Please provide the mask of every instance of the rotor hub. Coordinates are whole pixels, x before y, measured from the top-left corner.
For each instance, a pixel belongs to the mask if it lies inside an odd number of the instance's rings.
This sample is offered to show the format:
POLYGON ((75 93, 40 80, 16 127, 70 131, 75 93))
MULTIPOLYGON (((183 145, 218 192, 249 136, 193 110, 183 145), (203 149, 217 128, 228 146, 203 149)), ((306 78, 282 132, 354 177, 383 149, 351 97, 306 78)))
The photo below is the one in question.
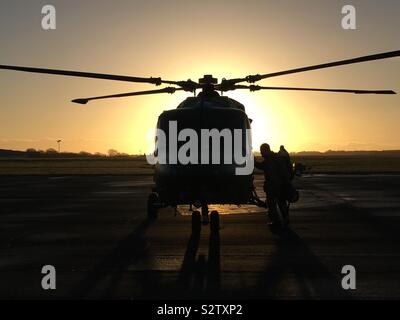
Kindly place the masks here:
POLYGON ((213 77, 212 75, 204 75, 202 79, 201 77, 199 80, 199 83, 203 85, 214 85, 218 83, 218 79, 213 77))

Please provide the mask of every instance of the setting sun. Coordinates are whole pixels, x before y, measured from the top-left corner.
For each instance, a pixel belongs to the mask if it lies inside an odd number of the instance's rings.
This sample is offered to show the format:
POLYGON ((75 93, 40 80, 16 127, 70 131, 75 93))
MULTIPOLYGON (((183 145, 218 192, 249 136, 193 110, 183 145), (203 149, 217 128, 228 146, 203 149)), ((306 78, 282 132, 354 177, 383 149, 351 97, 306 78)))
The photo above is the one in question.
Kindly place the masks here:
MULTIPOLYGON (((80 13, 59 24, 56 30, 46 32, 35 27, 37 22, 34 18, 24 19, 22 27, 5 15, 1 42, 14 44, 2 47, 2 64, 18 65, 148 77, 161 77, 168 80, 185 81, 189 79, 196 81, 205 74, 211 74, 220 80, 288 69, 373 53, 382 50, 390 51, 398 41, 398 19, 385 18, 384 23, 374 16, 373 22, 356 33, 342 30, 338 24, 325 22, 318 17, 326 17, 325 13, 339 10, 334 3, 319 5, 320 16, 293 9, 301 4, 293 4, 289 12, 284 4, 270 5, 257 1, 250 5, 236 3, 228 7, 221 2, 185 3, 189 14, 178 13, 166 4, 158 3, 156 12, 151 10, 151 4, 135 6, 128 2, 119 3, 117 20, 108 14, 115 10, 111 2, 102 2, 95 16, 90 5, 80 5, 80 13), (368 39, 369 35, 381 30, 382 34, 373 45, 368 39), (26 30, 17 37, 9 38, 20 27, 26 30), (335 41, 327 41, 326 35, 334 35, 335 41), (235 28, 233 21, 241 21, 240 28, 235 28), (155 23, 148 24, 149 11, 155 23), (27 50, 26 45, 34 42, 35 46, 27 50), (208 12, 206 22, 203 13, 204 9, 208 12), (133 11, 136 19, 130 19, 133 11), (100 25, 95 21, 107 21, 100 25)), ((94 101, 85 106, 71 104, 71 99, 161 88, 146 84, 16 73, 5 70, 0 73, 2 80, 2 105, 0 116, 6 120, 0 128, 0 143, 2 148, 25 150, 29 148, 44 149, 57 147, 57 140, 62 138, 64 151, 106 152, 110 148, 130 154, 143 153, 148 149, 147 132, 155 128, 158 117, 162 111, 172 109, 193 93, 177 91, 174 95, 165 94, 94 101)), ((275 150, 282 143, 291 151, 341 149, 398 149, 400 138, 395 119, 400 118, 397 95, 379 95, 371 96, 340 93, 236 90, 223 93, 243 103, 252 121, 254 151, 263 142, 269 142, 275 150)), ((327 88, 388 89, 398 90, 398 81, 394 66, 398 65, 397 58, 351 66, 308 72, 260 81, 258 85, 327 88)), ((57 6, 60 12, 70 12, 70 6, 60 1, 57 6)), ((34 3, 28 3, 26 10, 34 10, 34 3)))

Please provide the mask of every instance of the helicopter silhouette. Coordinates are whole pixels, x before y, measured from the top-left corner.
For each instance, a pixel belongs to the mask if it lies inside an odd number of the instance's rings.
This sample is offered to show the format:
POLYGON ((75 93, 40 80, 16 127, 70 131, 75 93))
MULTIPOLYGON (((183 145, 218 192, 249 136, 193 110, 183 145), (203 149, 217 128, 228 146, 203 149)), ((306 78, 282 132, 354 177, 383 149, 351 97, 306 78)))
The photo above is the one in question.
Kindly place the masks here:
MULTIPOLYGON (((314 65, 264 74, 251 75, 241 78, 219 80, 210 75, 206 75, 197 82, 191 80, 175 81, 154 77, 149 78, 119 75, 50 69, 4 65, 0 65, 0 69, 36 73, 140 83, 146 83, 158 86, 163 85, 169 85, 161 89, 132 92, 86 98, 74 99, 73 103, 84 104, 94 100, 166 93, 172 94, 179 90, 194 93, 194 97, 189 97, 173 110, 164 111, 158 118, 157 129, 168 131, 168 122, 175 121, 180 129, 190 128, 197 132, 203 129, 233 130, 240 129, 244 131, 251 129, 251 121, 247 116, 244 105, 222 94, 234 90, 248 90, 252 92, 262 90, 335 92, 340 93, 367 94, 397 94, 391 90, 328 89, 324 88, 281 87, 254 85, 264 79, 322 69, 396 57, 400 56, 400 50, 314 65), (202 91, 196 96, 197 89, 202 91), (246 82, 250 85, 241 84, 246 82)), ((201 214, 198 210, 192 211, 192 229, 198 231, 201 226, 201 215, 206 223, 210 220, 211 230, 217 230, 219 226, 219 218, 218 211, 213 211, 209 216, 208 205, 213 204, 249 204, 261 206, 265 205, 256 194, 253 182, 253 172, 242 175, 236 175, 235 170, 239 165, 235 163, 227 164, 200 164, 158 163, 155 166, 154 180, 155 186, 149 195, 147 203, 147 215, 152 218, 156 217, 159 209, 169 206, 176 207, 182 204, 188 204, 197 208, 201 208, 201 214)))

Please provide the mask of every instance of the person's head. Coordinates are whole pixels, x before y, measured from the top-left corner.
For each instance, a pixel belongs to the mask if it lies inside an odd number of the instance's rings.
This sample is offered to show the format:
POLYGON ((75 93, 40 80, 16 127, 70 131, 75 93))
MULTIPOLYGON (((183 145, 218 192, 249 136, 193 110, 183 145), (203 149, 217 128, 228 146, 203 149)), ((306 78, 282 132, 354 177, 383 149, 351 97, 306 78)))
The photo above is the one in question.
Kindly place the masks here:
POLYGON ((267 154, 271 152, 271 150, 269 144, 265 143, 263 143, 260 147, 260 152, 263 157, 267 157, 269 155, 267 154))
POLYGON ((284 151, 285 150, 284 145, 281 145, 280 148, 281 151, 284 151))

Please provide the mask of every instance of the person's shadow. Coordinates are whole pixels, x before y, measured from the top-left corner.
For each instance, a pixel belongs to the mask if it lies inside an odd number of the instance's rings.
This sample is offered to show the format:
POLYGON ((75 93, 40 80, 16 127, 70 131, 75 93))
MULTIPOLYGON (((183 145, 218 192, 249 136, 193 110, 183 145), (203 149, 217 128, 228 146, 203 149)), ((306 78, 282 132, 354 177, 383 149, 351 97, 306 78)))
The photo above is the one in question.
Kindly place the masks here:
POLYGON ((333 275, 328 269, 314 254, 308 247, 306 243, 293 231, 288 228, 276 241, 276 250, 273 254, 267 261, 265 269, 255 295, 258 299, 279 297, 283 292, 292 291, 293 296, 284 296, 284 298, 296 298, 305 299, 309 298, 326 299, 350 299, 351 295, 341 287, 341 279, 333 275), (288 276, 290 273, 295 279, 288 276))

